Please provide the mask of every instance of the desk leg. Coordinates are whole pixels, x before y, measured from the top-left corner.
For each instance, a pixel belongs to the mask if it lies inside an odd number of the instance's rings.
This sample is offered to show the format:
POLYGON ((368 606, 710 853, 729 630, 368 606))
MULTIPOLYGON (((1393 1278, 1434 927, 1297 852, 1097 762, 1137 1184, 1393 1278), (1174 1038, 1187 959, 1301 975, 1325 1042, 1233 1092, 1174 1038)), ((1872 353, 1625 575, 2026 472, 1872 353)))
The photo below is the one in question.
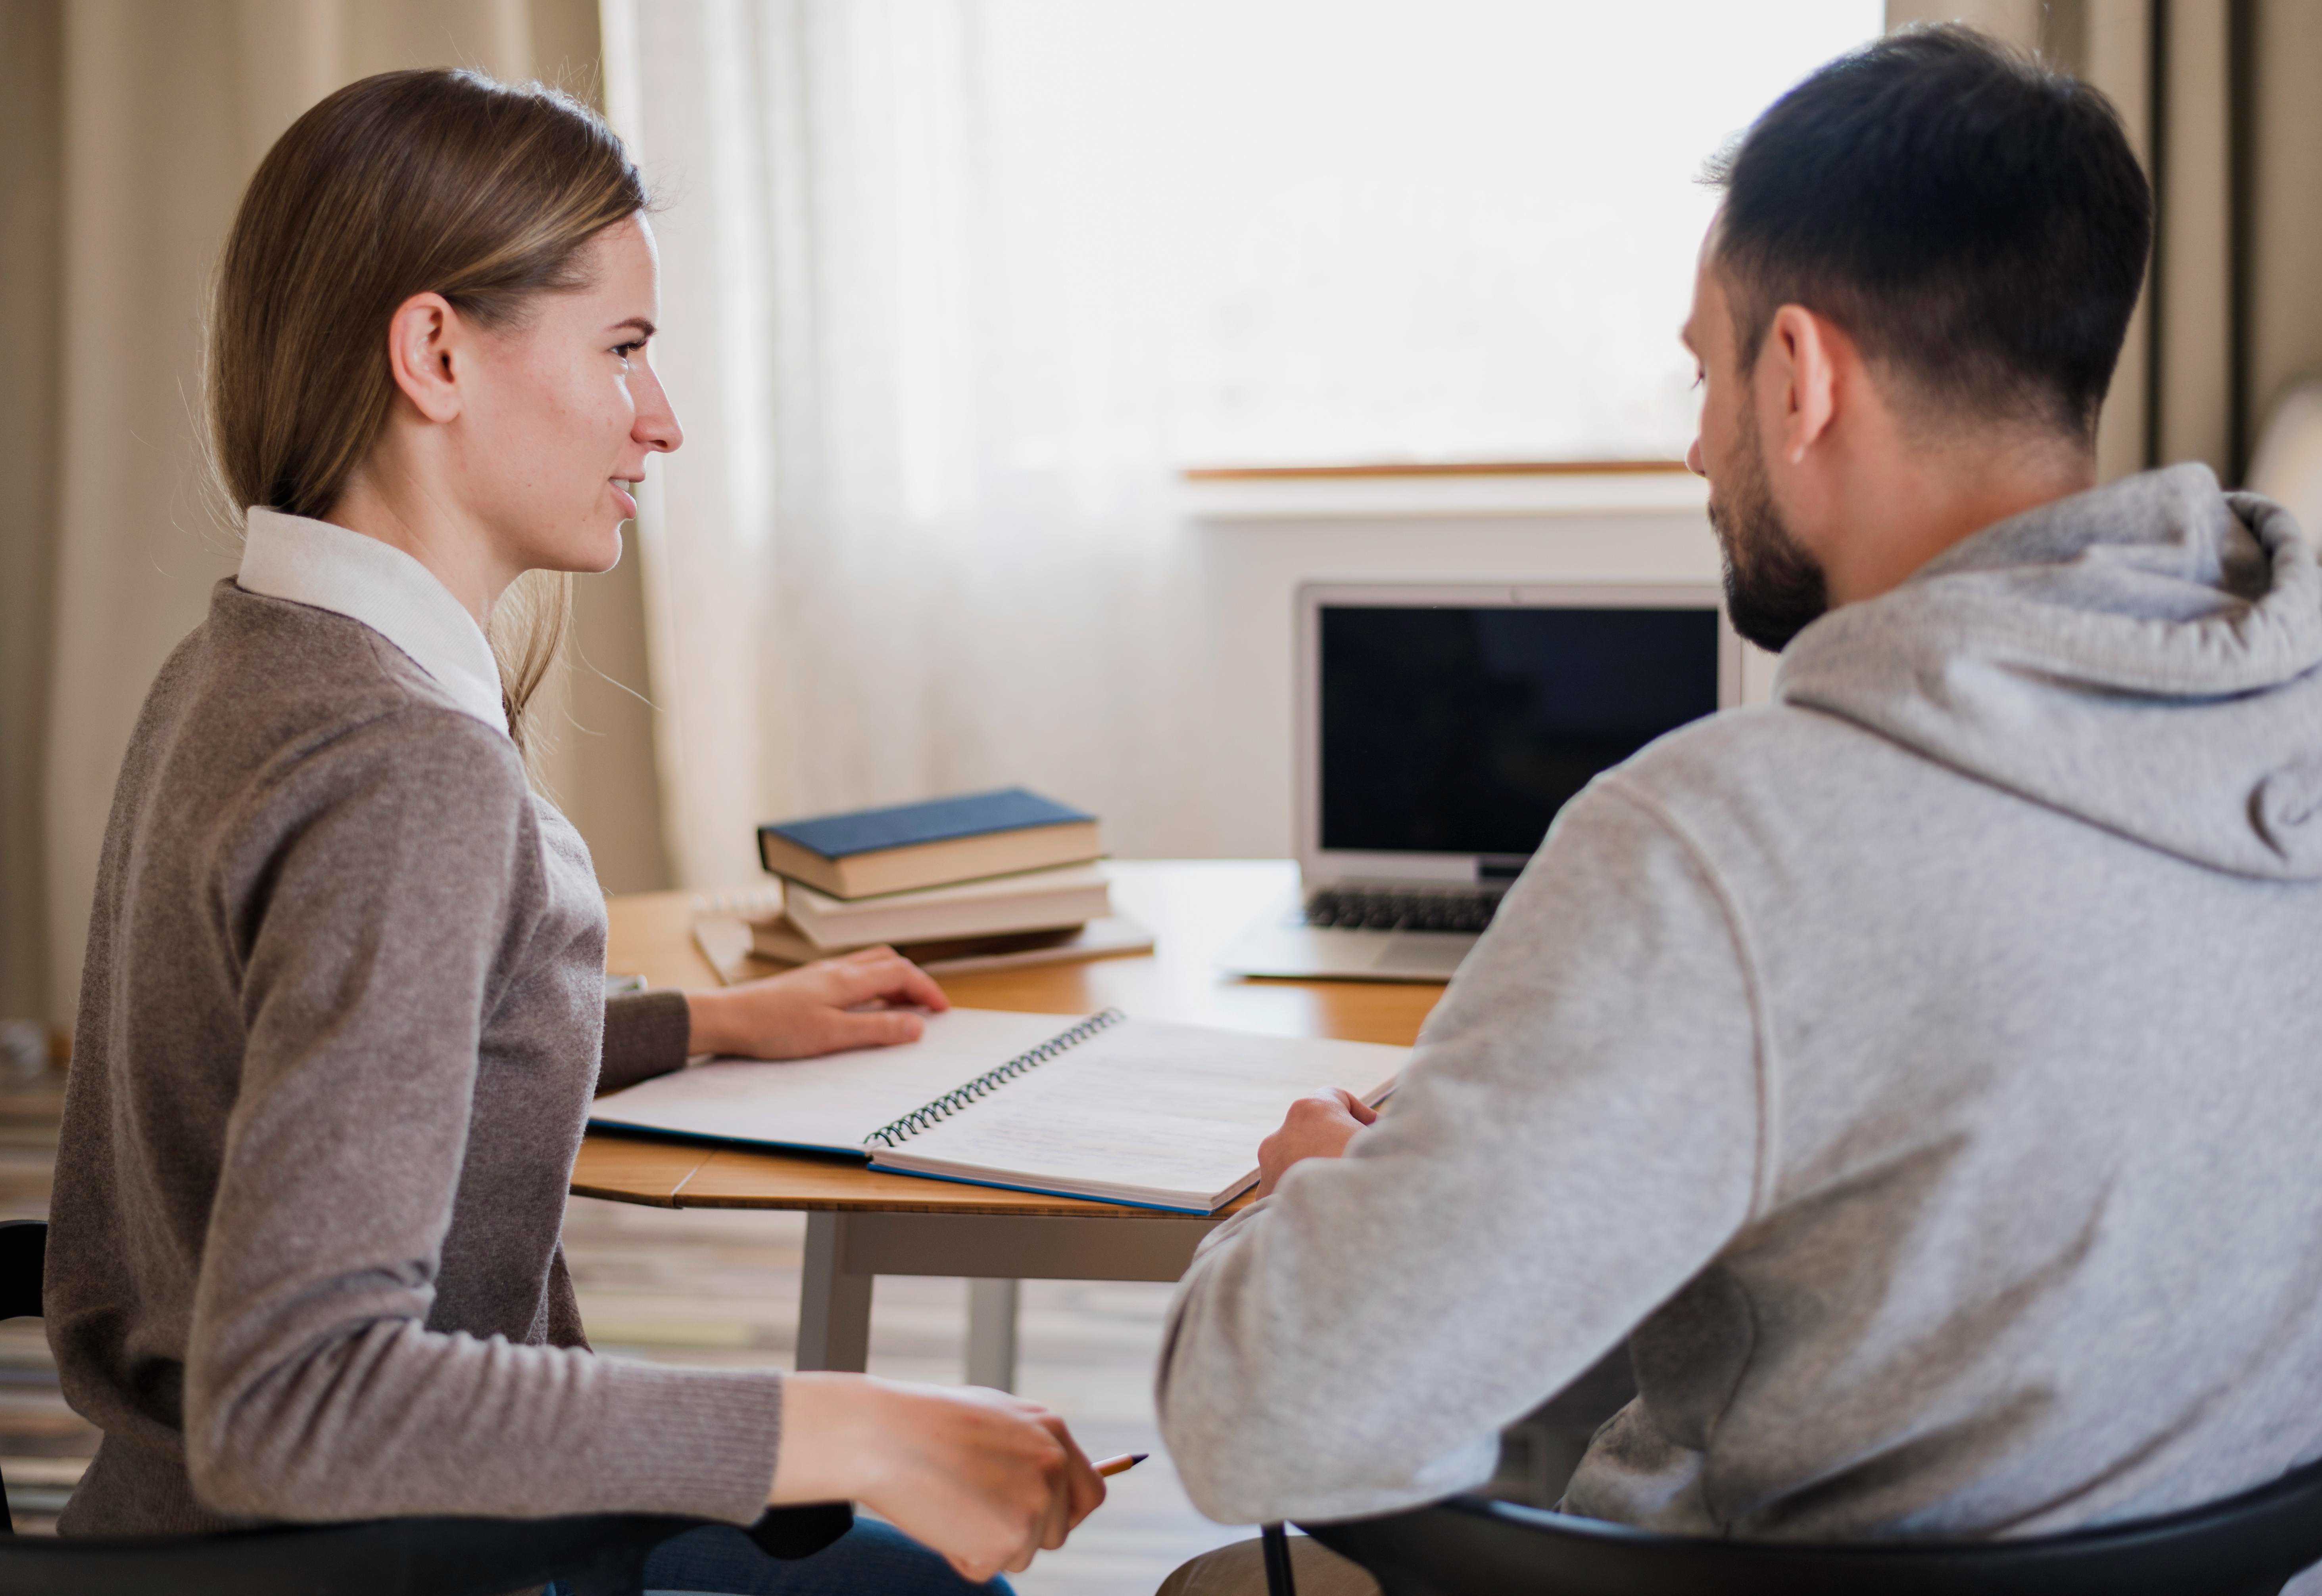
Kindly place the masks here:
POLYGON ((966 1383, 1005 1391, 1013 1391, 1017 1370, 1017 1337, 1019 1281, 1007 1278, 974 1278, 969 1281, 969 1309, 965 1369, 966 1383))
POLYGON ((873 1274, 846 1272, 841 1266, 849 1214, 811 1210, 808 1216, 795 1366, 800 1370, 861 1372, 866 1368, 873 1285, 873 1274))

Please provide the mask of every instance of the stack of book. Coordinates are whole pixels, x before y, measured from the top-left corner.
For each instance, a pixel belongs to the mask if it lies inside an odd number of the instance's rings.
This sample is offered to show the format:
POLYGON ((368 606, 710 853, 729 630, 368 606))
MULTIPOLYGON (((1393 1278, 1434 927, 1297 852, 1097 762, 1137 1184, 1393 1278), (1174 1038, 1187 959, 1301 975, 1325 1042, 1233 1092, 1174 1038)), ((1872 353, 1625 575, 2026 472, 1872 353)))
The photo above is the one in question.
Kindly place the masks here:
POLYGON ((883 943, 937 972, 1143 951, 1153 945, 1149 935, 1113 916, 1095 817, 1019 788, 927 802, 772 824, 759 828, 761 863, 783 881, 783 913, 751 922, 751 952, 760 961, 791 966, 883 943))

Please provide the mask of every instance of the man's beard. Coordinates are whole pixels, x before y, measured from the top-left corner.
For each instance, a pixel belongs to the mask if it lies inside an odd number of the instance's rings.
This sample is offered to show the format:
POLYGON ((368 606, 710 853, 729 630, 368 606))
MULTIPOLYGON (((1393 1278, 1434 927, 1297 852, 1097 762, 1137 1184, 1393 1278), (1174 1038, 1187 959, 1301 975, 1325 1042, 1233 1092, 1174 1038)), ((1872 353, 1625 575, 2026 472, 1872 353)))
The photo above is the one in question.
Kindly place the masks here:
POLYGON ((1741 437, 1724 480, 1713 488, 1708 511, 1723 558, 1723 584, 1729 617, 1738 634, 1769 652, 1780 652, 1804 628, 1828 610, 1825 576, 1812 556, 1792 537, 1770 496, 1755 415, 1745 407, 1741 437))

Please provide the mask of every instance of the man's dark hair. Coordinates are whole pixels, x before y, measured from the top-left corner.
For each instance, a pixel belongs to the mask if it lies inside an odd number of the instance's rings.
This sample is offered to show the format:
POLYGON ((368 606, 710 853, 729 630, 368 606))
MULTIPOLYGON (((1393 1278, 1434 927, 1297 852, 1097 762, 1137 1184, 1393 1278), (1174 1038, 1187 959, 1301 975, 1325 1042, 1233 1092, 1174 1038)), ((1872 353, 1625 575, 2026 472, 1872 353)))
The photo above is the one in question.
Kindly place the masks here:
POLYGON ((1775 102, 1710 175, 1726 189, 1714 257, 1726 273, 1744 371, 1751 369, 1778 306, 1795 302, 1839 324, 1869 358, 1903 374, 1944 407, 2050 425, 2089 439, 2135 306, 2152 239, 2152 193, 2110 103, 2090 86, 2018 55, 1968 28, 1947 25, 1903 31, 1830 62, 1775 102))

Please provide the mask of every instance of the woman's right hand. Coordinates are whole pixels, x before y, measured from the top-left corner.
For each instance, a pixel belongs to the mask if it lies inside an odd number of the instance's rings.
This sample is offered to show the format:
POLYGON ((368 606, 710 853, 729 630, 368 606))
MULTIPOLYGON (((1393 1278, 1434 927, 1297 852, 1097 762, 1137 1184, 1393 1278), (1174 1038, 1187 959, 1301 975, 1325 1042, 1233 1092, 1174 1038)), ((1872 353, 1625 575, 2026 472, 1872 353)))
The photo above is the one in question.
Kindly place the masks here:
POLYGON ((976 1582, 1028 1567, 1037 1551, 1062 1546, 1068 1532, 1105 1499, 1105 1487, 1060 1418, 1036 1404, 996 1391, 907 1384, 852 1374, 806 1373, 785 1382, 782 1438, 770 1500, 773 1505, 855 1500, 946 1557, 963 1577, 976 1582))

